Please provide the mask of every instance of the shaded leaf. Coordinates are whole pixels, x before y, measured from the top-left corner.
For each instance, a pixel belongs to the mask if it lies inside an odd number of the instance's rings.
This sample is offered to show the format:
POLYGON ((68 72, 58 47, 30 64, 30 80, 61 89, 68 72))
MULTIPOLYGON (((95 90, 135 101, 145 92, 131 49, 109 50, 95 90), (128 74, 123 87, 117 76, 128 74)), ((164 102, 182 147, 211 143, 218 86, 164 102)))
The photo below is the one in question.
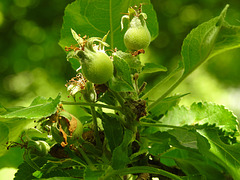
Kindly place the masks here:
POLYGON ((150 111, 153 116, 157 116, 158 118, 158 116, 163 115, 172 107, 178 104, 182 97, 186 96, 188 94, 184 94, 180 95, 176 95, 168 97, 162 100, 158 105, 151 109, 151 111, 150 111))
POLYGON ((240 26, 233 26, 229 24, 225 21, 224 21, 219 34, 217 38, 213 49, 209 57, 209 59, 219 54, 232 49, 239 48, 240 46, 240 26))
POLYGON ((112 165, 113 169, 120 169, 125 167, 130 161, 130 159, 128 155, 128 146, 133 140, 133 132, 131 130, 125 129, 125 130, 122 143, 117 147, 114 150, 112 156, 112 165))
POLYGON ((103 115, 102 121, 105 135, 108 141, 109 146, 112 152, 117 146, 119 146, 120 145, 123 139, 123 128, 121 124, 116 118, 111 116, 112 115, 104 114, 103 115))
MULTIPOLYGON (((223 170, 216 164, 208 159, 197 151, 194 151, 187 149, 171 148, 166 152, 161 155, 160 158, 161 163, 162 163, 168 166, 176 166, 176 165, 188 176, 186 177, 193 176, 202 176, 202 178, 205 178, 213 180, 218 178, 219 179, 225 179, 223 172, 223 170)), ((196 132, 195 132, 195 133, 199 134, 196 132)))
POLYGON ((171 143, 170 143, 172 136, 166 132, 157 132, 157 133, 150 135, 147 136, 148 139, 151 140, 148 147, 149 149, 149 153, 156 156, 160 155, 165 152, 169 149, 170 149, 170 147, 171 143))
POLYGON ((67 177, 52 177, 50 178, 41 178, 41 180, 75 180, 79 178, 67 177))
POLYGON ((81 65, 79 61, 80 60, 78 60, 74 58, 71 58, 67 61, 69 61, 73 69, 75 70, 79 69, 79 68, 81 65))
POLYGON ((87 180, 97 180, 101 177, 104 172, 105 171, 100 170, 96 171, 93 171, 89 168, 88 167, 85 171, 84 175, 84 179, 87 180))
POLYGON ((148 166, 137 166, 133 167, 129 167, 124 169, 121 169, 114 171, 114 174, 122 175, 133 174, 143 173, 158 174, 163 176, 168 177, 173 180, 183 180, 178 176, 176 175, 161 169, 148 166))
POLYGON ((14 180, 20 180, 24 179, 26 180, 30 180, 34 179, 34 176, 31 174, 36 170, 34 169, 25 162, 23 163, 18 167, 18 171, 16 172, 14 180))
POLYGON ((177 128, 179 129, 174 129, 170 130, 167 132, 160 132, 160 131, 153 133, 155 134, 146 135, 146 137, 152 142, 148 145, 155 145, 150 149, 155 155, 163 153, 165 151, 159 151, 162 149, 163 150, 165 149, 166 150, 170 148, 171 147, 175 147, 183 149, 191 148, 193 149, 197 149, 197 138, 193 130, 183 129, 177 128), (158 145, 157 147, 161 149, 156 149, 155 147, 157 143, 158 145), (163 146, 160 148, 159 144, 163 146), (153 147, 155 148, 153 149, 152 149, 153 147))
MULTIPOLYGON (((173 130, 169 130, 168 133, 175 137, 177 139, 181 146, 188 147, 186 148, 198 149, 197 144, 197 138, 194 131, 185 129, 171 129, 173 130)), ((177 145, 173 144, 171 145, 175 146, 177 145)))
MULTIPOLYGON (((29 165, 25 160, 20 166, 19 164, 18 170, 15 175, 15 176, 14 180, 30 180, 34 179, 34 176, 32 175, 36 170, 29 165)), ((37 158, 34 162, 38 164, 40 167, 44 164, 46 163, 46 159, 44 158, 37 158)))

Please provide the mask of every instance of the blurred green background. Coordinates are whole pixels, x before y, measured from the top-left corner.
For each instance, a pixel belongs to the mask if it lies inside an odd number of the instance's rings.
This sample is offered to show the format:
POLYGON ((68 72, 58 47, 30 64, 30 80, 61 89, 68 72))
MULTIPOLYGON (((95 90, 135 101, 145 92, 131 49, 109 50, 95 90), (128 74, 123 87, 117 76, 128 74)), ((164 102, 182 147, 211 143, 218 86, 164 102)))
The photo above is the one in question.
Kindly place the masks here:
MULTIPOLYGON (((58 44, 64 11, 67 4, 73 2, 73 0, 0 0, 0 103, 5 106, 28 106, 35 96, 56 97, 59 92, 62 92, 63 99, 67 100, 67 94, 65 86, 66 81, 75 75, 75 73, 68 62, 66 62, 65 53, 58 44)), ((170 70, 175 66, 180 58, 181 45, 184 39, 191 29, 215 16, 219 15, 226 3, 230 4, 226 20, 233 25, 240 25, 240 1, 234 0, 227 1, 223 0, 152 0, 153 5, 157 13, 159 24, 159 37, 153 41, 144 58, 149 61, 164 65, 170 70)), ((240 118, 240 52, 238 48, 216 57, 203 65, 189 76, 174 92, 177 93, 186 93, 190 92, 192 93, 182 99, 181 104, 188 105, 195 101, 208 101, 223 104, 234 112, 240 118)), ((0 159, 0 179, 6 179, 6 174, 10 175, 8 179, 12 179, 15 169, 22 161, 21 150, 16 149, 9 152, 0 159), (5 169, 8 167, 12 169, 5 169)), ((162 74, 153 74, 148 79, 154 79, 162 74)))

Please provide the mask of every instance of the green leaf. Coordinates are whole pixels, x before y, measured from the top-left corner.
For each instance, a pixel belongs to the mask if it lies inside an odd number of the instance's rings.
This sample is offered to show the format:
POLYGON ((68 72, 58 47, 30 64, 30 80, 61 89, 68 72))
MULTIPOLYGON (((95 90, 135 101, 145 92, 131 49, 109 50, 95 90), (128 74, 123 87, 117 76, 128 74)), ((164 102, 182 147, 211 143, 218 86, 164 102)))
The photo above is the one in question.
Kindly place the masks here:
POLYGON ((117 92, 132 92, 134 91, 132 86, 130 85, 125 81, 119 78, 113 77, 111 77, 113 78, 109 80, 109 87, 113 90, 117 92))
POLYGON ((212 57, 224 52, 232 49, 239 48, 240 46, 240 26, 233 26, 224 21, 219 34, 217 38, 213 49, 209 57, 209 59, 212 57))
POLYGON ((207 139, 210 146, 209 146, 205 143, 207 142, 202 140, 203 137, 199 136, 199 149, 202 154, 213 161, 214 161, 219 164, 227 170, 233 178, 234 179, 239 179, 240 175, 240 154, 239 150, 240 148, 240 144, 238 143, 239 144, 228 145, 222 142, 218 134, 218 131, 214 129, 206 128, 208 129, 198 130, 200 134, 204 136, 207 139))
POLYGON ((107 138, 109 146, 112 152, 117 146, 119 146, 120 145, 123 139, 123 128, 120 122, 114 117, 109 114, 103 114, 103 116, 102 120, 105 136, 107 138))
POLYGON ((182 61, 179 61, 179 63, 177 67, 166 75, 165 76, 164 78, 161 78, 161 80, 147 92, 142 96, 143 99, 147 99, 152 101, 153 102, 149 102, 149 106, 148 109, 150 110, 153 108, 165 98, 171 91, 171 87, 174 83, 178 82, 181 77, 183 73, 183 65, 182 61))
POLYGON ((113 78, 109 80, 109 85, 111 89, 116 91, 119 92, 130 92, 134 91, 133 85, 132 84, 132 80, 129 66, 124 60, 116 56, 113 56, 114 60, 113 62, 115 70, 115 74, 113 78))
POLYGON ((166 98, 161 101, 158 105, 151 109, 151 111, 150 111, 153 116, 157 116, 157 117, 161 115, 163 115, 172 107, 178 104, 182 97, 186 96, 187 95, 189 94, 184 94, 182 95, 176 95, 169 97, 166 98))
POLYGON ((144 94, 144 98, 153 99, 156 101, 149 105, 149 110, 155 106, 175 89, 187 76, 202 64, 214 56, 226 51, 240 47, 240 26, 233 26, 228 24, 225 20, 225 16, 229 5, 226 6, 218 17, 216 17, 200 25, 191 31, 184 40, 181 53, 182 55, 182 64, 169 75, 166 79, 170 79, 175 73, 179 76, 176 81, 172 81, 171 84, 168 84, 168 88, 161 91, 158 90, 166 85, 162 82, 160 82, 145 95, 144 94), (183 70, 183 74, 180 70, 181 67, 183 70), (177 72, 182 73, 178 74, 177 72))
POLYGON ((35 128, 30 128, 26 130, 25 129, 25 134, 28 139, 31 139, 36 141, 37 140, 46 140, 47 138, 47 133, 43 133, 39 130, 35 128))
POLYGON ((0 114, 2 114, 7 111, 5 107, 1 105, 3 104, 0 104, 0 105, 0 114))
POLYGON ((56 108, 60 101, 61 96, 59 94, 54 101, 51 97, 47 100, 43 98, 36 98, 29 107, 23 108, 9 113, 4 115, 0 115, 0 118, 20 118, 33 119, 37 119, 49 116, 54 113, 55 113, 57 109, 56 108))
POLYGON ((56 178, 54 179, 63 178, 65 177, 66 178, 71 178, 68 176, 70 175, 66 173, 66 171, 59 168, 54 168, 56 169, 52 170, 48 173, 48 172, 43 174, 43 179, 47 179, 45 178, 49 179, 56 178))
POLYGON ((133 140, 133 132, 131 130, 125 129, 123 140, 121 144, 119 146, 114 149, 112 157, 112 168, 115 169, 120 169, 125 167, 130 161, 130 159, 128 155, 128 146, 133 140))
POLYGON ((104 102, 106 104, 115 106, 116 104, 116 100, 112 94, 113 93, 111 93, 109 91, 105 92, 99 99, 98 97, 98 101, 104 102))
POLYGON ((49 98, 49 100, 47 98, 40 96, 39 96, 35 98, 30 105, 31 106, 33 106, 41 104, 48 103, 46 102, 51 101, 51 98, 49 98))
MULTIPOLYGON (((213 103, 204 103, 200 102, 198 103, 193 103, 190 108, 189 110, 183 106, 180 107, 178 106, 173 107, 173 109, 168 111, 168 112, 161 120, 162 123, 168 125, 182 126, 187 125, 193 125, 197 124, 202 125, 204 124, 215 125, 228 133, 232 133, 232 134, 237 131, 238 127, 238 122, 235 115, 233 115, 233 113, 227 109, 222 105, 217 105, 213 103)), ((161 130, 166 130, 166 127, 161 130)))
POLYGON ((79 69, 80 65, 81 67, 79 60, 78 60, 74 58, 71 58, 67 61, 69 61, 73 69, 75 70, 79 69))
POLYGON ((83 178, 84 170, 82 169, 66 169, 64 170, 68 175, 69 173, 70 178, 71 177, 83 178))
POLYGON ((228 9, 228 5, 227 5, 218 17, 212 19, 200 25, 195 29, 192 30, 185 39, 183 43, 182 49, 182 53, 184 68, 184 76, 185 76, 194 70, 201 64, 206 60, 207 60, 215 44, 217 37, 218 37, 225 18, 227 9, 228 9))
MULTIPOLYGON (((60 95, 59 95, 54 99, 49 98, 47 101, 47 99, 40 97, 36 97, 38 98, 34 99, 30 106, 25 108, 16 108, 16 110, 8 113, 3 114, 5 115, 0 115, 0 129, 2 129, 0 139, 0 144, 5 144, 7 140, 11 141, 15 141, 19 136, 24 129, 25 128, 30 125, 33 124, 33 120, 37 120, 51 115, 52 114, 56 112, 58 104, 59 104, 60 100, 60 95)), ((0 151, 0 156, 4 154, 6 150, 6 148, 1 148, 0 151)))
POLYGON ((165 150, 163 149, 167 150, 171 147, 170 146, 179 148, 184 149, 188 149, 190 148, 195 149, 199 148, 197 146, 197 137, 194 131, 186 129, 181 128, 183 129, 177 128, 179 129, 174 129, 170 130, 167 132, 161 132, 159 131, 153 134, 147 135, 145 136, 152 142, 148 145, 154 145, 154 146, 150 148, 150 151, 156 155, 158 155, 156 153, 160 154, 164 152, 164 151, 157 150, 155 146, 160 147, 159 145, 161 145, 163 147, 159 149, 165 150))
POLYGON ((146 137, 150 140, 149 147, 149 153, 155 156, 157 156, 165 152, 169 149, 170 149, 170 147, 171 143, 170 143, 172 136, 166 132, 157 132, 157 133, 149 135, 146 137))
POLYGON ((156 64, 152 63, 145 63, 145 64, 142 69, 142 72, 140 73, 152 73, 159 72, 163 72, 167 71, 167 68, 161 65, 156 64))
MULTIPOLYGON (((169 130, 168 133, 176 138, 180 145, 185 147, 194 149, 198 149, 197 144, 197 138, 194 131, 189 130, 185 129, 171 129, 173 130, 169 130)), ((179 147, 178 143, 176 144, 171 144, 174 146, 179 147)))
MULTIPOLYGON (((19 165, 18 170, 15 175, 15 176, 14 180, 22 180, 22 179, 26 180, 30 180, 34 179, 34 176, 32 175, 36 170, 31 167, 25 160, 23 163, 19 165)), ((46 159, 44 158, 37 158, 34 162, 40 166, 40 168, 44 164, 46 163, 46 159)))
POLYGON ((20 180, 24 179, 26 180, 30 180, 34 179, 34 176, 31 174, 36 170, 34 169, 25 162, 24 162, 18 167, 18 171, 16 172, 14 180, 20 180))
MULTIPOLYGON (((0 141, 0 149, 6 149, 7 148, 3 146, 7 144, 5 143, 8 142, 9 138, 8 139, 9 130, 8 126, 4 123, 0 122, 0 138, 1 136, 0 141)), ((0 156, 1 154, 1 150, 0 151, 0 156)))
MULTIPOLYGON (((206 158, 201 154, 199 152, 184 148, 185 149, 180 149, 173 146, 173 148, 169 149, 167 152, 163 153, 160 157, 160 162, 168 166, 177 166, 188 176, 194 176, 201 175, 201 176, 211 180, 218 179, 225 179, 223 175, 223 171, 222 170, 218 165, 206 158)), ((196 132, 195 131, 196 135, 192 134, 196 139, 198 133, 196 132)), ((183 135, 179 134, 178 136, 180 137, 183 135)))
POLYGON ((138 5, 143 2, 143 12, 147 14, 148 18, 147 21, 152 23, 148 23, 147 25, 153 39, 157 37, 158 31, 158 24, 156 14, 151 4, 150 0, 104 0, 94 1, 76 0, 76 1, 68 5, 65 10, 65 14, 63 20, 64 21, 61 32, 61 38, 59 43, 63 49, 67 46, 76 44, 76 42, 72 36, 71 32, 71 28, 75 30, 79 34, 83 36, 86 35, 90 37, 103 37, 109 30, 110 32, 108 36, 107 43, 110 44, 112 50, 116 47, 119 49, 126 50, 123 41, 124 30, 122 33, 120 24, 123 13, 127 13, 130 6, 138 5))
POLYGON ((125 60, 129 66, 131 70, 131 72, 132 74, 136 72, 140 72, 142 68, 141 62, 139 58, 139 56, 134 56, 130 53, 123 52, 119 50, 116 53, 115 51, 113 55, 125 60))
POLYGON ((85 171, 84 178, 86 180, 97 180, 101 177, 104 172, 105 171, 100 170, 96 171, 93 171, 89 168, 88 167, 85 171))

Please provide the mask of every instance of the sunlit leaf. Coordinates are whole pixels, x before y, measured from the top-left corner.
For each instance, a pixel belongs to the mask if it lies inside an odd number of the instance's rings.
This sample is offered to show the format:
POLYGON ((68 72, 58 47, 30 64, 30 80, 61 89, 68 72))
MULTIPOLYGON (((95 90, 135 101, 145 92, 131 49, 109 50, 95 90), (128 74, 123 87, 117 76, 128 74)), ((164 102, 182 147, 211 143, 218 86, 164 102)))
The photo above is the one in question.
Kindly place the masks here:
POLYGON ((109 80, 109 85, 112 90, 119 92, 129 92, 134 91, 134 89, 132 85, 132 80, 129 65, 122 59, 116 56, 112 56, 114 57, 114 61, 113 61, 115 69, 115 74, 113 78, 109 80))
POLYGON ((123 140, 121 144, 117 147, 115 149, 113 152, 112 159, 112 165, 113 169, 120 169, 125 167, 130 161, 130 159, 128 155, 128 146, 133 140, 133 132, 131 130, 125 129, 123 140))
POLYGON ((183 43, 182 49, 182 53, 184 68, 184 76, 190 73, 206 60, 207 60, 215 44, 217 38, 221 32, 221 28, 223 24, 226 13, 228 6, 226 6, 219 16, 208 21, 200 25, 196 28, 191 31, 185 39, 183 43))
POLYGON ((71 28, 75 30, 79 34, 83 36, 86 35, 90 37, 103 37, 109 30, 110 32, 107 39, 107 43, 110 44, 112 50, 116 47, 119 49, 124 50, 126 49, 124 45, 123 40, 124 31, 121 32, 120 24, 123 13, 127 13, 130 6, 138 5, 143 2, 143 12, 147 14, 147 22, 152 22, 147 24, 152 37, 152 39, 156 38, 158 31, 158 24, 155 11, 154 11, 152 6, 150 0, 104 0, 95 1, 76 0, 76 1, 68 5, 65 10, 64 21, 62 28, 61 35, 61 39, 59 43, 62 47, 68 46, 76 44, 76 42, 73 38, 71 32, 71 28))
MULTIPOLYGON (((34 99, 30 106, 25 108, 16 108, 15 112, 14 110, 8 113, 3 114, 5 115, 0 115, 0 127, 1 131, 0 142, 1 146, 4 144, 6 144, 6 140, 12 141, 16 141, 16 140, 24 129, 25 128, 30 125, 34 123, 34 120, 36 120, 47 117, 53 114, 57 111, 57 107, 60 102, 60 95, 59 95, 54 99, 50 98, 46 99, 42 97, 38 97, 34 99)), ((3 146, 0 150, 0 155, 4 154, 6 150, 3 146)))
POLYGON ((145 64, 142 69, 142 72, 140 73, 152 73, 159 72, 163 72, 167 71, 167 68, 161 65, 159 65, 152 63, 145 63, 145 64))
POLYGON ((54 113, 55 113, 57 109, 56 108, 60 101, 60 96, 59 94, 55 100, 51 99, 51 98, 47 100, 43 98, 36 98, 33 102, 29 107, 23 108, 19 110, 14 111, 4 115, 1 115, 0 118, 19 118, 34 119, 41 118, 49 116, 54 113))
POLYGON ((119 50, 115 52, 114 51, 113 56, 116 56, 120 58, 120 59, 124 59, 126 61, 130 68, 131 72, 132 73, 139 72, 141 70, 142 66, 139 56, 134 56, 130 53, 124 52, 119 50))
POLYGON ((0 103, 0 114, 1 114, 7 111, 4 106, 3 107, 0 103))
POLYGON ((206 124, 212 125, 214 124, 221 129, 227 132, 228 133, 233 133, 237 131, 238 129, 238 122, 235 115, 230 111, 223 106, 221 105, 217 105, 213 103, 203 103, 199 102, 201 103, 193 103, 190 108, 190 109, 185 108, 184 106, 178 107, 180 106, 173 107, 173 109, 169 111, 168 111, 167 115, 162 118, 161 120, 163 124, 179 126, 189 125, 193 125, 197 124, 201 125, 206 124))
MULTIPOLYGON (((230 5, 226 5, 226 6, 218 17, 216 17, 200 25, 191 31, 184 40, 181 53, 182 55, 182 66, 178 66, 182 68, 183 72, 178 74, 179 77, 168 86, 168 88, 163 91, 159 91, 159 89, 163 84, 163 82, 160 82, 145 95, 144 98, 153 99, 156 101, 150 104, 149 109, 150 109, 157 105, 162 99, 170 94, 186 77, 203 63, 216 55, 217 55, 228 50, 234 49, 240 47, 240 26, 233 26, 228 24, 225 20, 226 13, 229 6, 230 5)), ((175 69, 166 79, 169 79, 172 75, 177 73, 179 68, 175 69)))

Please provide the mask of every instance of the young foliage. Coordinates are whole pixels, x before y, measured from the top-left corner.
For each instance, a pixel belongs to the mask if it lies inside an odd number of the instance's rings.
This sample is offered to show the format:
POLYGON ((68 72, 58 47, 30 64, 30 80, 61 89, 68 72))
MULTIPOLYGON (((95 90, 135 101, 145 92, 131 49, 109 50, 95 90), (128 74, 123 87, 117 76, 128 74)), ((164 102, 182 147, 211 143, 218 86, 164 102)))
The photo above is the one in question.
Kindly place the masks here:
POLYGON ((203 141, 199 141, 199 149, 202 154, 211 160, 214 161, 226 169, 233 178, 234 179, 238 179, 240 174, 240 160, 239 162, 240 157, 240 153, 239 151, 240 145, 239 143, 231 145, 226 144, 222 142, 218 134, 217 130, 213 129, 204 129, 199 131, 201 135, 203 135, 208 141, 209 142, 203 141), (210 143, 207 146, 206 143, 210 143))
POLYGON ((0 155, 4 154, 6 150, 7 149, 2 146, 7 143, 5 142, 12 141, 16 141, 19 136, 25 127, 32 124, 34 120, 38 120, 44 118, 53 114, 56 112, 58 104, 60 103, 60 95, 59 95, 54 99, 51 98, 47 99, 43 97, 39 97, 35 98, 29 107, 22 108, 11 111, 5 111, 4 114, 0 115, 0 122, 1 134, 0 143, 2 147, 0 150, 0 155))
POLYGON ((61 33, 61 39, 59 43, 63 50, 67 46, 69 46, 76 43, 72 38, 70 29, 72 28, 77 32, 81 32, 81 36, 87 35, 91 37, 103 37, 109 30, 109 37, 107 42, 113 50, 116 47, 122 50, 126 50, 123 41, 123 37, 124 33, 121 32, 120 21, 121 21, 122 13, 125 13, 130 6, 137 5, 141 3, 145 4, 143 8, 144 8, 144 12, 148 14, 148 18, 152 22, 147 24, 152 37, 152 39, 156 38, 158 33, 158 24, 155 11, 154 11, 152 6, 150 0, 116 0, 106 0, 94 1, 76 0, 76 1, 68 5, 65 10, 64 21, 61 33))
POLYGON ((191 31, 185 39, 184 39, 181 52, 182 58, 181 62, 178 68, 174 70, 165 79, 169 79, 175 75, 177 75, 176 80, 173 84, 167 86, 167 88, 163 91, 159 92, 158 88, 165 86, 166 81, 161 81, 153 88, 144 95, 143 98, 154 99, 155 102, 148 107, 151 109, 156 105, 174 89, 192 72, 203 63, 215 56, 228 50, 234 49, 240 47, 239 42, 240 30, 240 26, 233 26, 228 24, 225 20, 226 13, 229 6, 230 5, 226 5, 226 6, 218 17, 216 17, 200 25, 191 31))
POLYGON ((190 108, 189 110, 183 106, 180 107, 176 106, 172 108, 172 109, 168 111, 167 115, 162 118, 161 121, 164 124, 179 126, 190 125, 205 125, 203 124, 215 125, 224 131, 228 133, 233 134, 238 130, 238 121, 236 120, 236 116, 232 114, 233 113, 224 107, 224 106, 211 103, 204 103, 198 102, 200 103, 193 103, 190 108))
POLYGON ((142 64, 139 54, 146 52, 138 47, 138 42, 134 42, 134 47, 126 45, 129 50, 124 47, 124 35, 130 29, 145 31, 152 41, 157 36, 158 28, 156 15, 149 0, 136 1, 108 0, 94 1, 76 0, 65 8, 64 21, 61 32, 60 46, 66 50, 67 58, 78 73, 66 85, 73 102, 62 101, 59 94, 55 99, 40 97, 35 98, 29 107, 9 109, 0 104, 0 119, 1 145, 8 147, 0 149, 0 156, 8 149, 19 147, 25 150, 23 157, 25 161, 19 167, 14 179, 84 179, 88 180, 133 179, 148 179, 153 177, 173 179, 224 179, 228 177, 237 180, 240 175, 240 164, 239 143, 236 139, 239 135, 238 122, 234 114, 223 106, 205 102, 193 103, 190 108, 178 105, 179 101, 187 94, 169 96, 173 89, 201 64, 212 57, 222 52, 239 47, 240 38, 239 27, 229 25, 225 20, 228 4, 223 10, 220 15, 200 25, 190 32, 183 42, 182 49, 182 59, 176 69, 171 72, 154 87, 145 93, 146 81, 139 85, 139 75, 168 71, 165 67, 151 63, 142 64), (64 109, 68 105, 77 105, 86 110, 87 116, 73 115, 64 109), (168 84, 171 77, 176 79, 173 84, 168 84), (120 26, 127 27, 124 31, 120 31, 120 26), (30 125, 36 128, 25 128, 30 125), (107 62, 101 60, 107 58, 107 62), (20 141, 16 140, 20 135, 20 141), (34 120, 38 124, 33 124, 34 120))

